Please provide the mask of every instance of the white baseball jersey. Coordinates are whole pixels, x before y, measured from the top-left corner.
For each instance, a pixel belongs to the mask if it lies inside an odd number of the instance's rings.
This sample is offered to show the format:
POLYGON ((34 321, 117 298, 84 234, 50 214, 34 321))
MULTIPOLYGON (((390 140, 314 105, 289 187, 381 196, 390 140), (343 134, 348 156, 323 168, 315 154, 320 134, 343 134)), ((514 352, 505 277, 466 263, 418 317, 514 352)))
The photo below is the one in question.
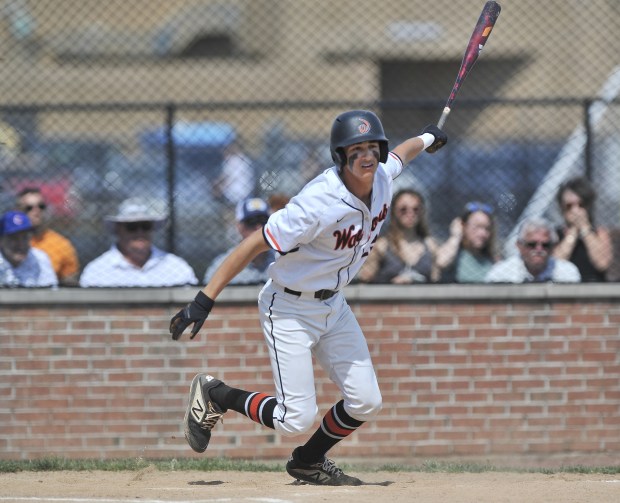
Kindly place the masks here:
POLYGON ((362 266, 387 217, 392 197, 393 180, 402 172, 403 166, 399 157, 390 152, 386 163, 379 163, 374 179, 370 208, 350 192, 343 183, 335 166, 327 170, 306 185, 297 196, 293 197, 284 208, 271 215, 263 230, 264 236, 269 245, 280 253, 269 269, 269 275, 276 283, 297 291, 310 292, 324 289, 339 290, 351 282, 362 266))

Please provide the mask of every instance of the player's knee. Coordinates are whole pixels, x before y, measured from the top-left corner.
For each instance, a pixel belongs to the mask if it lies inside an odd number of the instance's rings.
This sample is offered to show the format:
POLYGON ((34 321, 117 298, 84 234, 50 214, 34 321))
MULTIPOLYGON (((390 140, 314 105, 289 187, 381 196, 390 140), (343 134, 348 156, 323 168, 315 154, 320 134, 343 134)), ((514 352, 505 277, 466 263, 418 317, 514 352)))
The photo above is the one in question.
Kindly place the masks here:
POLYGON ((368 420, 372 419, 378 415, 382 409, 382 397, 380 393, 378 393, 370 400, 366 400, 362 409, 362 413, 367 419, 368 420))
POLYGON ((380 412, 382 408, 382 396, 378 390, 374 393, 370 394, 362 400, 356 403, 345 404, 345 409, 350 416, 359 421, 369 421, 375 418, 380 412))
POLYGON ((294 436, 305 433, 311 429, 315 422, 318 409, 315 403, 314 408, 308 408, 296 410, 291 408, 287 408, 286 413, 282 416, 282 420, 274 422, 276 429, 284 436, 294 436))

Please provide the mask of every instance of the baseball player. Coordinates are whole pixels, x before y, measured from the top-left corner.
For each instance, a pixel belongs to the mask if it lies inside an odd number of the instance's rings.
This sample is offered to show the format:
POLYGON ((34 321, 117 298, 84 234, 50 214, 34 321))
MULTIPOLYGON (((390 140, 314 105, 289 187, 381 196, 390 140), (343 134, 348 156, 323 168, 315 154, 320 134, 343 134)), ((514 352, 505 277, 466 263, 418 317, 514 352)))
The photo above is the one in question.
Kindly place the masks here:
POLYGON ((276 393, 274 397, 265 393, 234 388, 207 374, 197 374, 192 381, 184 424, 185 436, 193 451, 204 452, 210 440, 212 428, 227 410, 231 409, 283 435, 292 436, 307 432, 313 425, 318 411, 313 372, 313 354, 342 393, 342 398, 327 411, 319 427, 305 444, 295 448, 286 466, 287 473, 298 480, 321 485, 360 485, 363 481, 343 473, 325 454, 336 444, 379 413, 382 399, 364 335, 342 292, 343 288, 353 280, 369 253, 387 216, 393 192, 393 181, 407 164, 425 149, 434 152, 448 141, 445 133, 435 126, 427 126, 421 135, 407 139, 391 151, 379 118, 371 111, 355 110, 340 114, 332 125, 330 147, 335 164, 306 185, 284 208, 272 214, 265 225, 243 240, 228 256, 202 291, 171 319, 170 332, 176 341, 192 323, 191 338, 195 336, 207 318, 219 293, 256 255, 271 248, 277 252, 275 261, 269 267, 269 279, 259 294, 260 318, 270 356, 276 393))

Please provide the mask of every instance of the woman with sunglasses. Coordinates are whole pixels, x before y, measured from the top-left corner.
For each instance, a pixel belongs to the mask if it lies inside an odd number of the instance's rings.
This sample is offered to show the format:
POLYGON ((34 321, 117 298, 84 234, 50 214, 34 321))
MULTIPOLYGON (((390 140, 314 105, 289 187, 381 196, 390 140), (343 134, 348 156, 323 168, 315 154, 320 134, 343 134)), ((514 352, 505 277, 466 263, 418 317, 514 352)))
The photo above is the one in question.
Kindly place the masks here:
POLYGON ((453 220, 450 226, 450 236, 439 248, 437 256, 437 264, 441 271, 441 281, 445 283, 481 283, 490 269, 499 258, 496 249, 496 238, 495 221, 493 217, 493 208, 487 204, 475 201, 466 204, 461 215, 453 220))
POLYGON ((559 241, 553 251, 554 257, 569 260, 577 266, 580 272, 583 282, 606 282, 606 273, 612 263, 613 253, 611 237, 607 229, 594 225, 593 208, 596 194, 588 179, 581 177, 577 177, 567 181, 560 186, 557 195, 557 201, 562 213, 563 221, 563 226, 558 229, 559 241))
POLYGON ((358 277, 361 282, 403 284, 436 282, 439 277, 439 270, 436 265, 437 243, 430 234, 426 216, 425 202, 421 193, 411 189, 405 189, 396 193, 392 200, 390 211, 390 219, 385 236, 379 237, 361 270, 358 277))

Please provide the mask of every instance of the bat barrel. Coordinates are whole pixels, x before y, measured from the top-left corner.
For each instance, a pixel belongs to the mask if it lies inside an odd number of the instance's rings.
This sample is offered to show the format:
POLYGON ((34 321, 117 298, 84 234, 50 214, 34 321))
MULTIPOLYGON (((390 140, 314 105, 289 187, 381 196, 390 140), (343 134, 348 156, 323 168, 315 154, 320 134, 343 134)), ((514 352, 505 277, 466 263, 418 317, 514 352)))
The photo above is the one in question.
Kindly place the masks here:
POLYGON ((462 84, 474 65, 493 28, 501 10, 500 4, 492 0, 486 2, 481 13, 468 43, 457 77, 438 123, 437 125, 440 129, 445 122, 451 110, 451 106, 457 95, 462 84))

